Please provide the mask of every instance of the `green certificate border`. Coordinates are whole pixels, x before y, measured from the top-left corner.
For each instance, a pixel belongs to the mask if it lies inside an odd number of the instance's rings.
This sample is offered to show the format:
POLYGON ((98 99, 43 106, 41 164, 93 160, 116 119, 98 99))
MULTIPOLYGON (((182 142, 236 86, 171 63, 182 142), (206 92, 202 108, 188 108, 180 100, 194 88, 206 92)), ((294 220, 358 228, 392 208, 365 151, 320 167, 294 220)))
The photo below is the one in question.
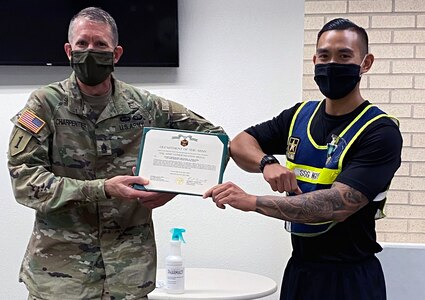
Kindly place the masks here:
MULTIPOLYGON (((176 134, 181 133, 187 136, 192 134, 193 135, 208 135, 215 136, 222 142, 223 146, 222 148, 221 163, 218 181, 217 184, 223 183, 222 182, 225 168, 227 164, 229 156, 229 138, 227 134, 221 133, 211 133, 205 132, 184 130, 163 128, 151 127, 143 127, 143 134, 140 146, 136 167, 136 174, 139 174, 141 167, 141 163, 145 145, 146 141, 146 134, 150 131, 162 131, 175 132, 176 134)), ((201 194, 169 190, 154 189, 150 189, 145 186, 136 184, 132 187, 139 190, 150 191, 163 192, 183 194, 190 195, 194 195, 198 196, 203 194, 201 194)))

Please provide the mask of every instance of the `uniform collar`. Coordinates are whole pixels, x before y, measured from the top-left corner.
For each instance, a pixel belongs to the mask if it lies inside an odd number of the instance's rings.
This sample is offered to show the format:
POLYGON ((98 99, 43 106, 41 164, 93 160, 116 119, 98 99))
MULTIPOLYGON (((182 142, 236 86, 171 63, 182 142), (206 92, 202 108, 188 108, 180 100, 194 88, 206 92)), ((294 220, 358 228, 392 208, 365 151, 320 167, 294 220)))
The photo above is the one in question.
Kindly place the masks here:
MULTIPOLYGON (((106 105, 105 109, 100 116, 97 122, 110 118, 114 117, 118 115, 127 114, 131 113, 132 109, 128 106, 128 98, 126 94, 122 92, 121 82, 115 79, 112 73, 111 77, 112 83, 112 90, 111 101, 106 105)), ((84 116, 90 119, 90 109, 88 105, 84 101, 77 83, 76 74, 73 72, 70 77, 68 86, 69 90, 67 100, 67 106, 69 111, 75 114, 84 116)))

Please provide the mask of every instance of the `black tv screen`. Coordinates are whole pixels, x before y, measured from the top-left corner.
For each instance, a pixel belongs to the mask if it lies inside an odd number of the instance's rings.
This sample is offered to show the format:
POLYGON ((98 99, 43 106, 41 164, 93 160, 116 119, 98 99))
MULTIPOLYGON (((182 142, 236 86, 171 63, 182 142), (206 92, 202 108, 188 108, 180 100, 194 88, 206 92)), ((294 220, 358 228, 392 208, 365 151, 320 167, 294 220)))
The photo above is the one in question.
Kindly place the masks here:
POLYGON ((173 67, 177 67, 179 63, 178 46, 178 25, 177 0, 103 0, 99 1, 61 0, 1 0, 0 5, 0 65, 50 65, 57 66, 70 65, 64 50, 64 44, 68 41, 67 37, 69 22, 74 15, 82 9, 91 6, 99 7, 110 13, 117 23, 119 36, 119 44, 124 48, 124 52, 117 66, 173 67))

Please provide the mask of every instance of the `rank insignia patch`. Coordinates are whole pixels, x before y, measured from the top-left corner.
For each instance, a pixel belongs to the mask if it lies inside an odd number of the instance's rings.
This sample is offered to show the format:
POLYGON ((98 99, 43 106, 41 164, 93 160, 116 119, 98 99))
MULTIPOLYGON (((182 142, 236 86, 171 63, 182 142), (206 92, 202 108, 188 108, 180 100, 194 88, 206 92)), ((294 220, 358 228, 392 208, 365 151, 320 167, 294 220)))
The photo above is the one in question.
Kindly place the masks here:
POLYGON ((38 133, 42 128, 45 124, 45 122, 40 118, 30 111, 29 110, 25 110, 18 118, 18 122, 22 125, 27 129, 34 133, 38 133))
POLYGON ((298 143, 299 145, 300 140, 299 138, 291 137, 290 136, 287 147, 286 156, 289 159, 294 160, 297 149, 298 143))

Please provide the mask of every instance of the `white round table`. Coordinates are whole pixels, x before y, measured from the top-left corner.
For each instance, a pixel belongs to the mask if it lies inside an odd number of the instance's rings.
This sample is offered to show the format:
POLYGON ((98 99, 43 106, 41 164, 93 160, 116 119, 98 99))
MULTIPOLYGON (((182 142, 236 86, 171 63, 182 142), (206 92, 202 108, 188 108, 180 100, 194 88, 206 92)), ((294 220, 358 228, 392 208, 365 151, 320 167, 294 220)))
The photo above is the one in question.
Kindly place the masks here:
POLYGON ((278 289, 275 281, 267 277, 261 275, 245 272, 223 269, 201 268, 185 268, 185 292, 182 294, 168 294, 162 284, 165 283, 165 269, 157 269, 157 282, 159 286, 152 292, 148 296, 150 300, 163 299, 256 299, 273 294, 278 289))

